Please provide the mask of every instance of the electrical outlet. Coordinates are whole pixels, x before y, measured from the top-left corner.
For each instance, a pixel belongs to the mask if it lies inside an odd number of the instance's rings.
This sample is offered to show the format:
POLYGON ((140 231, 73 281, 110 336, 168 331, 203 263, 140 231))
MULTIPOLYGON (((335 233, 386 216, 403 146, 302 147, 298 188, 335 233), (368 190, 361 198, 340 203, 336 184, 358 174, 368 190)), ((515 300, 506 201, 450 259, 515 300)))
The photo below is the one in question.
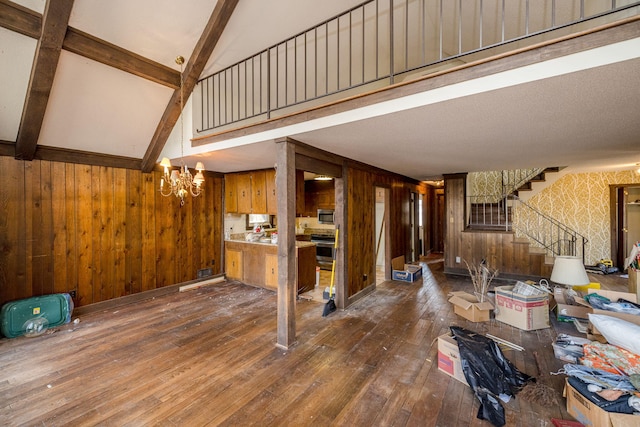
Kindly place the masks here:
POLYGON ((457 256, 456 257, 455 259, 456 263, 461 263, 461 257, 457 256))
POLYGON ((72 290, 68 292, 70 296, 72 299, 76 299, 76 291, 74 290, 72 290))

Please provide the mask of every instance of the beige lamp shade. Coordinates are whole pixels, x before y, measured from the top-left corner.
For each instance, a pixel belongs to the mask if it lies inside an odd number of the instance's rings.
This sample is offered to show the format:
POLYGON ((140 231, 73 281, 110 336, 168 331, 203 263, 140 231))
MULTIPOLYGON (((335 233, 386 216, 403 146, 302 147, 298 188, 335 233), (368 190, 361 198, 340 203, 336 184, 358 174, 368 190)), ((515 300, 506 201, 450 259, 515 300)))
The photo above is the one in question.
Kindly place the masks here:
POLYGON ((581 259, 577 257, 567 256, 557 256, 555 259, 550 281, 567 286, 586 285, 590 283, 590 282, 581 259))

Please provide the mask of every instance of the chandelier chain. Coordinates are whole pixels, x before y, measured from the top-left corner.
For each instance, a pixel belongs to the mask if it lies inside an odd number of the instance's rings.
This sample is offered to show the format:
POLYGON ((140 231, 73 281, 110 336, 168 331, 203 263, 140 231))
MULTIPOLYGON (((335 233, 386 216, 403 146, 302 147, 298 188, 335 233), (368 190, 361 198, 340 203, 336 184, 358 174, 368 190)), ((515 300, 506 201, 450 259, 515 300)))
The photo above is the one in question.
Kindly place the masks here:
POLYGON ((180 165, 179 169, 170 171, 171 163, 168 158, 163 158, 161 164, 164 168, 164 173, 160 183, 160 191, 163 196, 167 196, 174 195, 181 199, 180 203, 182 207, 185 202, 185 197, 190 193, 194 198, 201 194, 202 187, 204 183, 204 165, 198 161, 195 168, 196 172, 195 177, 184 163, 184 122, 183 118, 184 102, 184 83, 183 68, 184 58, 180 55, 175 60, 180 66, 180 136, 179 134, 181 152, 180 165))

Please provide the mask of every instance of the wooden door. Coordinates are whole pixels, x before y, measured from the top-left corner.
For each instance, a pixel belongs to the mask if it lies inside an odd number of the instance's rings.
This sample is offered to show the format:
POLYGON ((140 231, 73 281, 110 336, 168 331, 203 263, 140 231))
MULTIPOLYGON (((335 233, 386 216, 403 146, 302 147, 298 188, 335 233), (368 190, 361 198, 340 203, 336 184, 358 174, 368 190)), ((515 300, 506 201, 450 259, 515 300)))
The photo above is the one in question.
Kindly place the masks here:
POLYGON ((237 176, 237 212, 247 214, 252 213, 251 206, 251 186, 252 182, 250 173, 238 173, 237 176))
POLYGON ((226 276, 230 279, 243 280, 243 252, 239 250, 227 249, 225 253, 226 267, 226 276))
POLYGON ((277 199, 275 179, 276 177, 276 173, 275 169, 270 169, 265 172, 266 180, 266 206, 267 214, 273 215, 277 215, 277 199))
POLYGON ((258 214, 266 214, 267 212, 266 178, 266 172, 264 171, 256 171, 252 173, 251 180, 251 213, 258 214))
POLYGON ((264 283, 266 288, 277 291, 278 283, 278 258, 277 254, 265 254, 265 279, 264 283))
POLYGON ((237 183, 237 174, 226 174, 224 180, 225 178, 225 213, 236 213, 238 210, 237 183))

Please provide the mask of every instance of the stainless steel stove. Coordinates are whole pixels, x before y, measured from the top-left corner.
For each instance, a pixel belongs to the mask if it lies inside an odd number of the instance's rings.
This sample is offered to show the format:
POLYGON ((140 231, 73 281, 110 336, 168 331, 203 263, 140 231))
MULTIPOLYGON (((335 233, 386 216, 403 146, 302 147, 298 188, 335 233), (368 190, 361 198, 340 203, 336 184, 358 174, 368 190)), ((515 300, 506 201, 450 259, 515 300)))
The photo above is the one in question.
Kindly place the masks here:
POLYGON ((330 270, 332 266, 334 246, 335 244, 335 238, 333 235, 325 234, 311 234, 311 242, 316 244, 316 262, 318 266, 322 269, 326 269, 330 270))

